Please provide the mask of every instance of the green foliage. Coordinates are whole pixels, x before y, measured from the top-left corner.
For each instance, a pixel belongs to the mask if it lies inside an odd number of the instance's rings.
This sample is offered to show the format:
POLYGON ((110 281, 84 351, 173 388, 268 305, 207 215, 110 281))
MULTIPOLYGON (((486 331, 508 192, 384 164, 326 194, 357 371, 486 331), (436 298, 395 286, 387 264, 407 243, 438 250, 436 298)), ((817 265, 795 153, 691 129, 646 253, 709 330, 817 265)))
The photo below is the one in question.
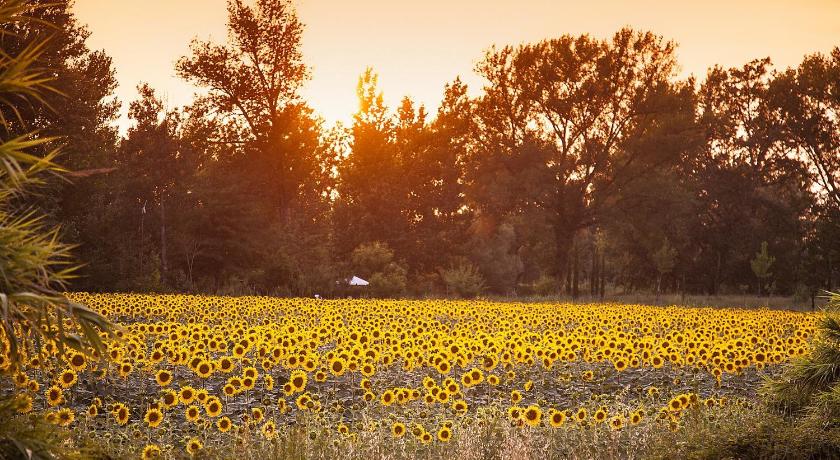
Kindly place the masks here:
POLYGON ((534 282, 533 289, 535 295, 542 296, 549 296, 555 294, 559 291, 559 285, 556 278, 554 277, 543 274, 534 282))
POLYGON ((371 294, 375 297, 382 298, 395 298, 400 296, 405 293, 407 282, 407 272, 405 268, 394 262, 390 262, 379 272, 373 273, 368 280, 370 284, 369 286, 371 294))
POLYGON ((486 288, 483 277, 477 267, 466 260, 461 260, 446 269, 440 271, 441 278, 447 288, 447 292, 462 298, 473 298, 481 294, 486 288))
POLYGON ((359 276, 364 277, 371 277, 374 273, 384 271, 386 266, 394 260, 394 254, 387 244, 377 241, 367 243, 363 243, 353 250, 351 257, 352 266, 359 276))
MULTIPOLYGON (((19 210, 15 201, 29 192, 32 186, 42 184, 44 175, 62 173, 62 169, 53 162, 60 150, 53 147, 44 157, 29 152, 54 144, 56 139, 33 134, 3 140, 0 144, 0 274, 0 311, 4 335, 8 342, 12 359, 18 360, 24 351, 36 342, 53 339, 61 347, 67 346, 86 352, 88 347, 101 351, 103 347, 99 333, 108 330, 108 324, 104 318, 83 306, 68 300, 58 293, 72 277, 75 269, 70 260, 71 247, 58 241, 58 228, 49 228, 44 223, 44 217, 33 210, 19 210)), ((41 43, 34 43, 18 56, 3 55, 0 59, 0 100, 19 114, 13 102, 26 101, 30 104, 42 101, 41 95, 50 90, 44 71, 35 68, 42 48, 41 43)), ((0 22, 5 26, 20 20, 31 10, 28 1, 7 0, 0 4, 0 22)), ((3 124, 8 134, 11 120, 3 119, 3 124)), ((4 28, 0 34, 8 34, 4 28)))
POLYGON ((759 294, 761 296, 762 286, 765 282, 765 280, 772 276, 770 270, 775 262, 775 257, 769 255, 767 241, 761 243, 761 249, 750 262, 751 268, 756 277, 759 279, 759 294))
POLYGON ((351 259, 352 268, 355 274, 365 279, 370 283, 369 288, 371 294, 377 298, 395 297, 405 292, 407 284, 407 269, 402 265, 394 261, 394 253, 386 243, 376 241, 368 243, 364 243, 360 245, 352 252, 351 259))
POLYGON ((840 294, 832 293, 812 346, 811 353, 792 362, 782 376, 767 383, 763 389, 763 393, 772 407, 786 414, 799 416, 805 414, 817 414, 827 411, 840 413, 840 405, 831 407, 830 403, 840 401, 832 397, 840 383, 840 294))
POLYGON ((73 441, 71 432, 46 421, 42 414, 31 413, 22 415, 17 412, 22 402, 19 398, 12 397, 0 399, 0 436, 0 458, 7 459, 30 459, 47 460, 62 459, 67 460, 91 458, 96 451, 93 446, 77 447, 79 443, 73 441))
POLYGON ((652 256, 656 269, 661 276, 672 272, 675 268, 678 254, 676 249, 671 246, 670 242, 666 239, 657 251, 652 256))

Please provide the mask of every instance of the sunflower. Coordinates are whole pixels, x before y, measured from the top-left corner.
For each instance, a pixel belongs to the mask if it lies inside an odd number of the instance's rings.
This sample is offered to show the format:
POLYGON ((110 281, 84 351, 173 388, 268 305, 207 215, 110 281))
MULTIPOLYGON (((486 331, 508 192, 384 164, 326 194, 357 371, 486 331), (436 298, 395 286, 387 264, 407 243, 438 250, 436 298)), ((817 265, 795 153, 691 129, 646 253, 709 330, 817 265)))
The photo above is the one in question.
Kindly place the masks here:
POLYGON ((58 386, 54 385, 46 390, 45 394, 48 405, 51 407, 53 407, 61 404, 66 400, 64 399, 63 390, 58 386))
POLYGON ((164 392, 161 398, 161 402, 164 407, 168 409, 173 407, 178 404, 179 397, 177 392, 171 389, 164 392))
POLYGON ((77 381, 77 375, 75 371, 71 369, 66 369, 58 376, 57 382, 62 388, 66 389, 72 387, 77 381))
POLYGON ((339 377, 343 375, 347 367, 346 363, 342 358, 337 358, 332 361, 329 366, 329 370, 334 376, 339 377))
POLYGON ((277 435, 275 422, 270 420, 263 424, 260 431, 266 439, 274 439, 277 435))
POLYGON ((190 422, 195 422, 199 419, 200 415, 200 411, 197 405, 190 405, 185 412, 186 419, 190 422))
POLYGON ((396 422, 392 424, 391 429, 392 436, 395 438, 399 438, 403 436, 406 432, 406 425, 400 422, 396 422))
POLYGON ((466 401, 461 399, 462 400, 457 400, 453 402, 452 407, 453 411, 460 415, 463 415, 467 413, 468 409, 468 405, 466 401))
POLYGON ((631 415, 629 421, 631 425, 635 425, 639 424, 642 420, 644 416, 643 417, 643 412, 640 410, 635 410, 631 415))
POLYGON ((196 396, 196 391, 190 386, 185 386, 180 389, 179 394, 179 398, 181 402, 185 405, 191 404, 194 400, 196 396))
POLYGON ((551 427, 557 428, 561 427, 564 423, 566 418, 566 413, 563 411, 551 410, 549 414, 549 423, 551 427))
POLYGON ((165 369, 161 369, 155 374, 155 379, 158 385, 163 387, 167 386, 171 383, 173 378, 171 372, 165 369))
POLYGON ((65 427, 69 426, 75 419, 75 414, 71 409, 67 408, 61 408, 57 413, 57 422, 60 426, 65 427))
POLYGON ((130 362, 124 361, 120 366, 119 373, 120 377, 124 378, 124 379, 128 377, 128 375, 132 372, 133 368, 133 366, 130 362))
POLYGON ((233 372, 234 364, 231 358, 227 357, 222 357, 218 362, 218 369, 224 373, 228 373, 233 372))
POLYGON ((511 393, 511 397, 510 399, 512 404, 516 404, 520 402, 523 398, 523 397, 520 391, 516 390, 512 390, 511 393))
POLYGON ((365 377, 369 377, 375 374, 376 370, 375 366, 373 364, 369 363, 364 363, 361 368, 361 372, 365 377))
POLYGON ((196 438, 191 438, 186 444, 185 448, 186 452, 190 455, 194 455, 204 447, 201 441, 196 438))
POLYGON ((657 369, 661 368, 664 364, 664 361, 661 356, 657 355, 651 359, 651 366, 657 369))
POLYGON ((450 428, 446 426, 443 426, 438 430, 437 435, 438 440, 442 442, 447 442, 451 439, 452 435, 452 432, 450 428))
POLYGON ((610 426, 612 430, 620 430, 624 425, 624 418, 620 415, 616 415, 610 419, 610 426))
POLYGON ((617 370, 615 371, 621 372, 625 370, 627 368, 628 364, 626 360, 622 358, 619 358, 613 361, 614 368, 617 370))
POLYGON ((389 406, 394 402, 395 398, 394 392, 393 391, 389 389, 382 393, 381 398, 380 396, 381 403, 385 406, 389 406))
POLYGON ((237 391, 236 387, 229 383, 224 386, 222 391, 226 397, 231 397, 235 395, 236 395, 237 391))
POLYGON ((142 460, 149 460, 161 457, 161 448, 153 443, 149 445, 145 446, 142 452, 141 457, 142 460))
POLYGON ((307 373, 301 370, 296 370, 292 372, 288 383, 291 387, 292 393, 304 391, 307 383, 307 373))
POLYGON ((196 366, 195 371, 198 376, 202 378, 207 378, 211 376, 214 370, 212 363, 208 361, 203 360, 196 366))
POLYGON ((98 414, 99 412, 99 408, 96 404, 92 404, 88 406, 86 413, 86 414, 88 418, 95 418, 98 414))
POLYGON ((443 359, 436 366, 437 371, 442 375, 444 375, 448 374, 451 370, 451 365, 448 360, 443 359))
POLYGON ((209 417, 214 418, 221 414, 222 410, 222 405, 220 400, 216 397, 210 397, 205 403, 205 409, 209 417))
POLYGON ((230 419, 226 416, 222 416, 216 423, 217 428, 220 432, 225 433, 229 431, 232 427, 232 423, 230 419))
POLYGON ((31 396, 27 394, 20 394, 15 399, 15 409, 18 413, 25 414, 31 412, 33 407, 33 401, 31 396))
POLYGON ((588 417, 588 413, 587 409, 583 408, 580 408, 575 414, 575 419, 580 423, 582 423, 586 421, 588 417))
POLYGON ((264 416, 264 412, 262 408, 256 407, 251 409, 251 416, 254 421, 255 422, 259 422, 263 420, 264 416))
POLYGON ((265 374, 264 377, 264 385, 266 389, 270 391, 273 390, 275 384, 274 379, 271 375, 265 374))
POLYGON ((343 423, 339 423, 337 427, 337 431, 341 434, 345 436, 349 434, 349 427, 343 423))
POLYGON ((601 423, 605 421, 607 419, 608 415, 607 409, 605 407, 601 407, 595 412, 596 413, 592 416, 596 423, 601 423))
POLYGON ((539 425, 542 417, 542 412, 538 406, 534 405, 529 405, 525 410, 523 414, 524 419, 527 424, 533 427, 539 425))
POLYGON ((72 369, 78 372, 84 370, 87 365, 87 360, 84 354, 78 353, 73 353, 69 359, 68 362, 72 369))
POLYGON ((151 408, 145 412, 144 420, 150 428, 156 428, 162 422, 163 418, 163 413, 159 409, 155 408, 151 408))
POLYGON ((119 404, 115 407, 114 416, 116 421, 118 425, 123 426, 128 422, 130 415, 130 410, 125 405, 119 404))

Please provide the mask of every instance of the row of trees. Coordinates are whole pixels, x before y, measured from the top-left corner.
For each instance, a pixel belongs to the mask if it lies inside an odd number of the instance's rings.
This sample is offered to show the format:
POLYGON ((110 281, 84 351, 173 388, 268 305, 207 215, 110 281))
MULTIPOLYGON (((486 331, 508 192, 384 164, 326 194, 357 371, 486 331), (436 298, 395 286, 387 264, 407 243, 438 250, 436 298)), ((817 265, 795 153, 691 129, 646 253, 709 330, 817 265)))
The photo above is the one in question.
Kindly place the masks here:
POLYGON ((116 83, 109 57, 84 45, 88 32, 75 21, 64 0, 37 10, 57 28, 30 21, 2 42, 7 54, 49 34, 42 60, 56 75, 55 87, 70 97, 47 99, 52 112, 34 104, 21 111, 20 133, 35 129, 67 139, 63 163, 74 172, 71 181, 51 181, 35 204, 53 213, 87 265, 73 287, 92 290, 169 290, 207 292, 255 292, 303 295, 334 293, 337 280, 353 274, 378 277, 380 295, 443 293, 565 291, 572 295, 603 295, 608 288, 714 293, 741 292, 809 293, 838 284, 840 251, 840 50, 807 56, 798 67, 774 71, 766 58, 731 69, 712 67, 702 81, 676 79, 675 44, 652 33, 623 29, 608 39, 567 35, 531 44, 489 49, 475 68, 486 82, 476 98, 458 78, 445 87, 439 109, 433 114, 407 97, 396 108, 386 107, 372 69, 358 79, 359 108, 350 127, 327 127, 299 95, 310 73, 300 49, 303 27, 287 0, 229 1, 229 37, 226 43, 196 42, 176 66, 177 73, 201 90, 191 106, 168 108, 149 85, 138 86, 140 97, 128 105, 132 126, 123 138, 112 128, 120 104, 112 96, 116 83), (772 270, 758 270, 772 257, 772 270))

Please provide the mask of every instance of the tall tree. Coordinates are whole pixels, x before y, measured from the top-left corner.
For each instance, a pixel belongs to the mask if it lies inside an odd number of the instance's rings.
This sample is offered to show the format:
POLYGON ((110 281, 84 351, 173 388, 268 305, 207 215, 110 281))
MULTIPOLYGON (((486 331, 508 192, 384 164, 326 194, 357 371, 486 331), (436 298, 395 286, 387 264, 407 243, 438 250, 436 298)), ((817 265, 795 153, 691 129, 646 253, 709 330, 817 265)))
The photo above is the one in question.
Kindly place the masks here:
POLYGON ((822 191, 822 198, 835 208, 840 209, 840 47, 835 47, 829 55, 815 54, 807 56, 798 68, 787 70, 775 79, 770 89, 773 97, 771 101, 786 122, 779 127, 789 140, 789 146, 804 154, 814 181, 822 191))
POLYGON ((770 86, 773 77, 768 59, 760 59, 733 69, 711 68, 698 93, 698 122, 704 133, 704 143, 696 162, 686 170, 686 178, 697 200, 696 221, 690 227, 694 244, 698 250, 693 279, 704 284, 709 292, 718 293, 725 282, 731 288, 752 283, 749 261, 758 242, 765 240, 772 244, 780 261, 779 267, 789 271, 777 274, 780 280, 792 283, 795 279, 793 268, 798 265, 799 239, 803 232, 802 218, 811 204, 810 183, 801 162, 787 146, 782 132, 785 121, 773 107, 770 86))
POLYGON ((224 44, 196 41, 191 44, 192 54, 179 60, 175 69, 181 77, 208 90, 202 101, 214 108, 216 114, 228 127, 226 134, 236 134, 228 138, 219 137, 219 141, 241 144, 250 160, 245 165, 256 180, 260 192, 270 191, 274 207, 282 218, 287 219, 298 196, 322 171, 317 145, 320 133, 311 112, 300 104, 299 90, 309 75, 301 53, 301 36, 303 28, 289 0, 257 0, 253 6, 240 0, 229 0, 228 5, 228 42, 224 44))
POLYGON ((425 115, 416 113, 410 101, 404 101, 401 112, 401 119, 395 119, 389 111, 377 86, 377 75, 368 68, 358 81, 357 91, 359 110, 354 116, 354 121, 350 131, 350 150, 338 167, 338 196, 335 206, 335 223, 341 234, 338 242, 339 254, 347 254, 362 243, 377 241, 388 244, 395 252, 398 257, 403 257, 409 244, 409 217, 407 213, 408 190, 407 184, 410 179, 404 175, 406 165, 404 161, 416 146, 417 131, 425 128, 425 115), (399 127, 401 146, 397 146, 397 131, 399 127))
POLYGON ((674 45, 653 34, 622 29, 609 40, 597 40, 587 35, 575 37, 569 35, 531 45, 491 50, 477 68, 488 83, 477 107, 477 144, 472 161, 472 193, 481 213, 518 212, 523 208, 536 207, 549 214, 555 248, 555 274, 562 279, 569 269, 569 254, 576 232, 593 224, 615 190, 642 177, 644 172, 635 165, 644 162, 674 161, 672 157, 655 159, 661 152, 657 150, 625 150, 621 147, 635 127, 662 115, 661 96, 674 91, 670 81, 675 69, 674 45))

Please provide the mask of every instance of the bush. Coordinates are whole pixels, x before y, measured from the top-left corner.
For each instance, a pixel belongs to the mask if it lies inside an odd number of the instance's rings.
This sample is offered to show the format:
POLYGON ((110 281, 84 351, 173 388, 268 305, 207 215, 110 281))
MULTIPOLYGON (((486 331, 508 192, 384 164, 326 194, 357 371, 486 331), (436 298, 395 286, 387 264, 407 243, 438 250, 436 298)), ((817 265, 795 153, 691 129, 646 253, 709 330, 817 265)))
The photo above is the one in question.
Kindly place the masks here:
POLYGON ((542 296, 547 296, 555 294, 559 291, 559 286, 557 280, 553 277, 544 274, 534 282, 533 290, 535 295, 542 296))
POLYGON ((352 252, 351 259, 352 267, 355 272, 354 274, 365 278, 372 278, 376 272, 384 272, 386 268, 394 259, 394 254, 387 244, 382 242, 374 241, 375 242, 364 243, 360 245, 352 252))
POLYGON ((476 266, 466 261, 461 261, 457 264, 453 264, 447 269, 441 270, 441 277, 446 287, 449 294, 453 294, 463 298, 474 298, 483 292, 486 287, 483 277, 476 266))
POLYGON ((394 298, 403 294, 407 284, 406 269, 393 261, 383 268, 383 271, 375 273, 370 277, 369 282, 370 291, 373 296, 379 298, 394 298))

